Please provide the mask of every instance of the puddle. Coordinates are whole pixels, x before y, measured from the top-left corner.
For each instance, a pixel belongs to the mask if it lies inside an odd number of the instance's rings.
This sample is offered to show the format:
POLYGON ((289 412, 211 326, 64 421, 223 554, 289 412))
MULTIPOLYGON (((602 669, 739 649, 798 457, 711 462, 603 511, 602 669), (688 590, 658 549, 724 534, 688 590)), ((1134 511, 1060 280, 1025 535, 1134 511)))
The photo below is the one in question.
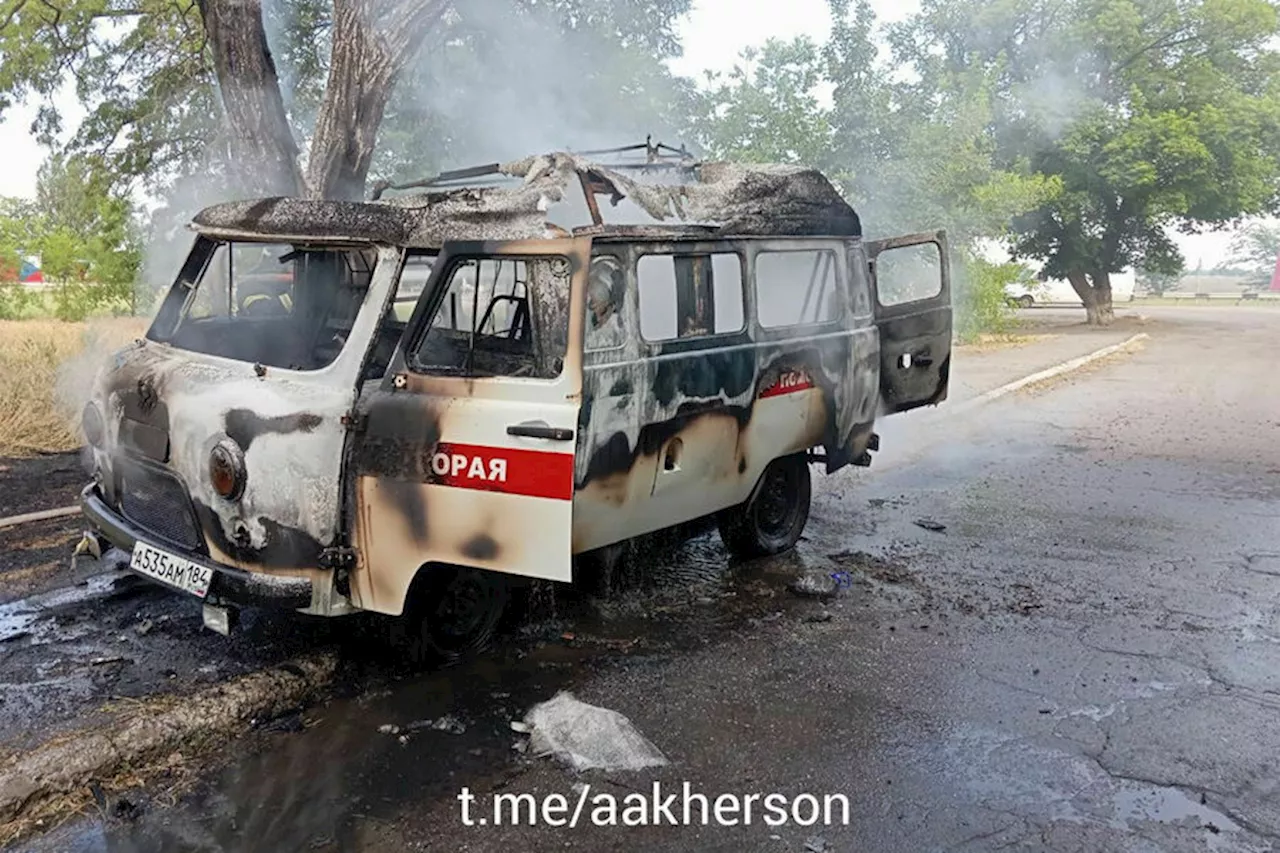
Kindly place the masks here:
POLYGON ((1137 821, 1147 820, 1170 823, 1174 823, 1190 819, 1198 822, 1202 825, 1212 825, 1223 832, 1238 832, 1242 828, 1228 817, 1176 788, 1142 786, 1118 790, 1114 795, 1115 815, 1121 826, 1127 826, 1137 821))
POLYGON ((52 641, 55 631, 59 640, 69 639, 68 626, 56 625, 50 617, 60 611, 96 598, 109 596, 120 591, 119 583, 128 577, 122 570, 114 570, 89 577, 82 585, 61 588, 5 604, 0 605, 0 644, 29 637, 33 645, 52 641))
POLYGON ((555 603, 551 616, 530 617, 490 653, 468 664, 433 673, 396 678, 385 662, 366 662, 372 673, 354 696, 334 699, 275 731, 248 732, 224 767, 210 771, 177 808, 150 807, 132 824, 86 819, 36 841, 40 850, 111 850, 236 849, 249 837, 259 849, 359 849, 361 835, 371 824, 396 818, 411 802, 456 797, 459 778, 475 787, 498 786, 525 768, 515 748, 528 739, 512 730, 511 723, 562 690, 575 690, 602 668, 648 667, 655 657, 670 654, 801 602, 784 591, 800 560, 792 555, 733 568, 716 534, 709 533, 648 557, 605 603, 573 592, 555 603), (426 723, 448 719, 447 727, 426 723))

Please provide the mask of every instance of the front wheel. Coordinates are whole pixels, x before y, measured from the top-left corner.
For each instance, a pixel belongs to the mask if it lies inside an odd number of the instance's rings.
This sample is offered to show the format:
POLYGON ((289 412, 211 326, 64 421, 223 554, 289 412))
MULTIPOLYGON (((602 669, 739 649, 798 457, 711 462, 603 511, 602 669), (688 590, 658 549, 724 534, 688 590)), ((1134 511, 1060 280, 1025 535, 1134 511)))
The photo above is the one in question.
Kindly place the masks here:
POLYGON ((774 460, 766 469, 756 494, 747 503, 721 512, 717 518, 721 539, 734 557, 746 559, 779 554, 794 547, 804 530, 809 515, 811 494, 810 470, 803 455, 795 455, 774 460))

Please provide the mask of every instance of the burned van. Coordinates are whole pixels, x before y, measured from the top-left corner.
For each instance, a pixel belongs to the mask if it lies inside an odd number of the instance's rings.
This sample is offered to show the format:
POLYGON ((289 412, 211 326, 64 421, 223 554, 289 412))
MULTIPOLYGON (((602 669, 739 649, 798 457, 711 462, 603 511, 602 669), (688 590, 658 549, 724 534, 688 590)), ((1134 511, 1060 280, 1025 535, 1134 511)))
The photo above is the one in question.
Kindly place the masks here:
POLYGON ((194 244, 144 339, 117 353, 99 376, 83 422, 96 470, 81 499, 93 546, 125 549, 132 570, 204 601, 206 624, 226 632, 239 604, 272 602, 322 617, 367 610, 404 618, 424 646, 455 655, 482 641, 495 626, 511 577, 569 582, 596 557, 630 540, 697 519, 714 518, 731 554, 748 557, 780 553, 796 544, 808 520, 811 466, 829 473, 871 462, 877 417, 943 401, 949 380, 951 317, 945 235, 936 233, 864 241, 859 217, 821 174, 807 169, 695 162, 643 145, 642 157, 554 154, 442 176, 409 192, 365 202, 270 199, 216 205, 194 217, 194 244))

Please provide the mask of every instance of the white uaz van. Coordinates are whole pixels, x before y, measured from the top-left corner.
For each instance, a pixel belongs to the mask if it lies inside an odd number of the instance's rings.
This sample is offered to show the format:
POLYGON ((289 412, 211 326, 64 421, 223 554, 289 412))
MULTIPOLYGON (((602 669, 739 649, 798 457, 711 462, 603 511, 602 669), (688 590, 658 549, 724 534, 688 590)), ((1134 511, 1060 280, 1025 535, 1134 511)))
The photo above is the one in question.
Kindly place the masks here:
POLYGON ((778 553, 795 545, 808 519, 811 463, 829 472, 870 463, 876 417, 942 401, 947 394, 952 326, 945 236, 941 233, 865 242, 858 216, 820 173, 800 168, 701 163, 642 145, 646 156, 634 163, 558 153, 438 177, 416 193, 368 202, 267 199, 216 205, 194 217, 195 243, 145 337, 104 366, 83 417, 96 471, 81 500, 95 543, 128 550, 131 569, 204 601, 207 625, 226 632, 237 604, 274 602, 326 617, 364 610, 407 617, 422 645, 452 656, 482 643, 496 624, 511 575, 571 583, 577 566, 631 538, 713 515, 731 552, 746 556, 778 553))

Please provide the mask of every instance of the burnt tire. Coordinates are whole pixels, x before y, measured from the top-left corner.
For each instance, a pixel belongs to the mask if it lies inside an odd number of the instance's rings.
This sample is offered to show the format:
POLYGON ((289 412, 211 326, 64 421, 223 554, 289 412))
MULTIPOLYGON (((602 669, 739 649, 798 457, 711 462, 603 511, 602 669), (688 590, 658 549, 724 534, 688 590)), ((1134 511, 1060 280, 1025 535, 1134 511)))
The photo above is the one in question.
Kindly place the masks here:
POLYGON ((425 570, 414 583, 402 618, 406 652, 411 662, 418 664, 453 664, 474 656, 488 648, 497 633, 510 598, 509 580, 505 575, 467 567, 441 566, 425 570))
POLYGON ((716 518, 722 540, 733 556, 743 560, 779 554, 793 548, 804 531, 810 511, 811 483, 809 467, 803 454, 776 459, 766 469, 754 496, 747 503, 721 512, 716 518))

